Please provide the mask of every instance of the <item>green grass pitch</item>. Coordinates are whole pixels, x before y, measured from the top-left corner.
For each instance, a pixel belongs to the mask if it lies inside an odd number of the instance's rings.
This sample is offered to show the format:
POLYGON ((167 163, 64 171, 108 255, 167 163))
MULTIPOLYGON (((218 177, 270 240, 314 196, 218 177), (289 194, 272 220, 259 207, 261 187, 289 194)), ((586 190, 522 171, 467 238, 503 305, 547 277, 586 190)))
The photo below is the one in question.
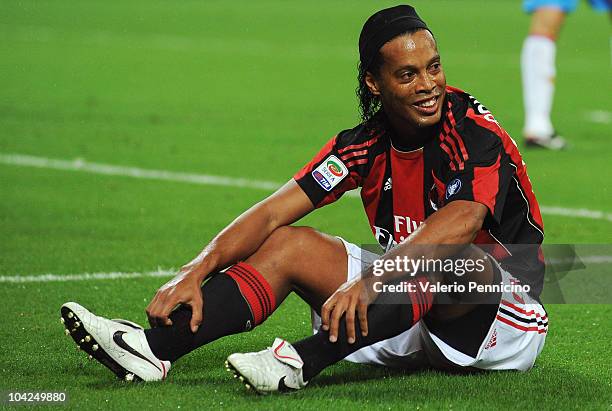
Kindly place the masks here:
MULTIPOLYGON (((284 182, 333 134, 356 123, 356 42, 363 20, 378 8, 391 2, 343 1, 238 1, 4 1, 0 6, 0 152, 66 160, 78 158, 106 164, 284 182)), ((434 372, 407 373, 342 363, 327 370, 307 389, 291 395, 255 396, 233 381, 223 368, 223 360, 231 352, 263 349, 278 335, 293 341, 310 333, 308 307, 293 296, 261 327, 252 332, 217 341, 180 360, 165 383, 129 384, 117 381, 104 367, 90 362, 63 336, 58 307, 65 301, 76 300, 102 315, 145 322, 144 308, 164 278, 1 284, 0 391, 67 391, 70 409, 144 408, 181 409, 608 409, 612 408, 611 305, 549 305, 551 324, 546 347, 532 372, 455 376, 434 372)), ((109 272, 141 272, 176 267, 189 260, 218 231, 242 211, 268 194, 264 190, 189 184, 0 164, 0 276, 109 272)), ((523 151, 538 200, 544 206, 603 211, 603 219, 544 214, 548 243, 609 243, 611 239, 610 146, 611 75, 608 18, 582 5, 569 19, 559 42, 557 92, 553 116, 559 130, 568 138, 572 149, 559 153, 523 151), (593 121, 590 112, 607 110, 607 120, 593 121)), ((520 137, 522 110, 519 67, 520 47, 529 22, 518 1, 414 0, 414 4, 437 35, 449 83, 471 92, 488 107, 512 135, 520 137)), ((306 218, 303 223, 358 242, 372 242, 363 211, 357 200, 347 198, 306 218)))

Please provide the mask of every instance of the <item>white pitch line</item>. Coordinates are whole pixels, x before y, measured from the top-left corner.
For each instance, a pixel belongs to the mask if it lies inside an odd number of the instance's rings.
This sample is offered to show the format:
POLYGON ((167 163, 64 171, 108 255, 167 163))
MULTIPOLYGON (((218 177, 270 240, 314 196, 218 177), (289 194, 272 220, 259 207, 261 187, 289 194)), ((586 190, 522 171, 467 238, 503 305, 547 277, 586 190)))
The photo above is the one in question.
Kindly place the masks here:
POLYGON ((95 174, 121 176, 143 179, 183 182, 204 185, 213 185, 229 187, 250 188, 269 190, 276 190, 281 184, 268 181, 261 181, 242 178, 235 178, 224 176, 201 174, 197 174, 121 166, 107 164, 88 162, 82 159, 63 160, 15 154, 0 154, 0 163, 11 165, 50 169, 85 172, 95 174))
POLYGON ((157 269, 159 270, 139 273, 135 272, 128 273, 122 272, 108 272, 94 273, 66 274, 62 275, 54 274, 28 275, 25 276, 15 275, 0 276, 0 283, 35 283, 58 282, 81 281, 87 280, 128 279, 147 277, 168 277, 176 274, 177 270, 171 270, 157 269))
POLYGON ((582 256, 578 255, 574 257, 560 258, 556 258, 546 259, 546 264, 564 264, 573 263, 596 264, 607 264, 612 263, 612 255, 604 255, 586 256, 582 256))
POLYGON ((594 123, 605 124, 612 124, 612 112, 607 111, 603 110, 595 110, 584 113, 587 120, 594 123))
POLYGON ((540 206, 541 212, 544 214, 560 216, 564 216, 581 218, 603 220, 612 221, 612 213, 607 213, 602 211, 585 209, 573 209, 560 207, 548 206, 540 206))
MULTIPOLYGON (((70 274, 49 274, 51 273, 36 275, 0 275, 0 283, 20 284, 23 283, 35 283, 68 282, 92 280, 113 280, 122 279, 170 277, 176 274, 178 270, 172 269, 160 269, 155 271, 143 272, 108 272, 92 273, 70 274)), ((580 262, 586 264, 607 264, 612 263, 612 255, 597 255, 595 256, 579 256, 566 259, 556 259, 546 260, 550 264, 573 263, 580 262)))
MULTIPOLYGON (((214 175, 177 172, 162 170, 147 169, 90 162, 83 159, 64 160, 17 154, 0 154, 0 164, 70 171, 84 172, 94 174, 120 176, 141 179, 158 180, 217 186, 259 189, 269 191, 277 190, 282 184, 278 182, 214 175)), ((548 215, 563 216, 588 219, 612 221, 612 213, 598 210, 568 208, 553 206, 540 206, 542 213, 548 215)), ((347 193, 347 197, 359 198, 359 193, 355 191, 347 193)))

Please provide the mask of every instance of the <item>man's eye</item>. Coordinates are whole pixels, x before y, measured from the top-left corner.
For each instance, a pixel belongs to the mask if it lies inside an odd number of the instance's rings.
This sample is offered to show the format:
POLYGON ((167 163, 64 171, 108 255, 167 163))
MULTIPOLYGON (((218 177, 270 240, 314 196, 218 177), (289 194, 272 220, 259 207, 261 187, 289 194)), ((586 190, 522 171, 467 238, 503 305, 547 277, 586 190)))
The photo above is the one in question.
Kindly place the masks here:
POLYGON ((431 65, 431 70, 435 71, 439 71, 441 68, 441 63, 437 62, 439 63, 435 63, 431 65))
POLYGON ((402 72, 401 74, 401 78, 406 79, 411 79, 416 75, 412 72, 402 72))

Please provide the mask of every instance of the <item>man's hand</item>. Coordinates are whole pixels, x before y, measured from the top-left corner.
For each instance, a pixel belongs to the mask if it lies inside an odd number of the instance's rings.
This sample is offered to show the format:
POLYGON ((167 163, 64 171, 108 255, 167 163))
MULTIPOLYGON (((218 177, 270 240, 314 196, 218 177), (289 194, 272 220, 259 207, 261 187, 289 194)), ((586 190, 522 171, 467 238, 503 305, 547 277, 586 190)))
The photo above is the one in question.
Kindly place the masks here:
POLYGON ((367 336, 368 332, 367 311, 369 304, 373 301, 373 297, 368 292, 365 281, 361 280, 353 280, 342 284, 324 304, 321 309, 322 327, 325 330, 329 330, 329 339, 332 343, 337 341, 338 331, 341 317, 346 313, 346 322, 348 342, 352 344, 356 341, 355 328, 355 311, 357 311, 358 319, 360 324, 362 336, 367 336))
POLYGON ((202 276, 190 270, 182 271, 161 287, 159 289, 147 308, 146 311, 150 325, 153 327, 173 325, 168 315, 179 305, 183 304, 191 306, 192 314, 190 325, 191 331, 195 333, 202 321, 203 302, 201 288, 202 276))

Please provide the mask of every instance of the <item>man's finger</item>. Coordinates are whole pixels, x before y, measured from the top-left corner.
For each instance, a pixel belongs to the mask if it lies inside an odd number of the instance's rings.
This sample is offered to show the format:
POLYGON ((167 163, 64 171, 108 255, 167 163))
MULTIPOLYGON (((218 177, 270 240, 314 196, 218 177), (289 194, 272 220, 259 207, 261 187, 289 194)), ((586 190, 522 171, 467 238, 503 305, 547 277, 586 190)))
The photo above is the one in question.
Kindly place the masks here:
POLYGON ((358 304, 357 308, 361 331, 362 336, 364 336, 364 337, 368 335, 368 331, 367 312, 368 306, 365 304, 358 304))
POLYGON ((337 340, 339 325, 340 319, 345 311, 344 304, 336 304, 331 314, 329 328, 330 328, 329 335, 330 333, 329 340, 331 342, 336 342, 337 340))
POLYGON ((346 325, 347 333, 347 340, 349 344, 353 344, 356 338, 355 327, 355 303, 351 303, 346 311, 345 321, 346 325))
POLYGON ((190 324, 191 330, 194 334, 197 332, 199 327, 202 322, 203 318, 203 302, 201 296, 197 296, 190 304, 192 313, 190 324))
POLYGON ((165 298, 159 302, 160 308, 156 316, 158 324, 165 326, 171 326, 172 322, 169 317, 169 316, 176 306, 177 306, 178 302, 176 302, 174 298, 170 297, 169 298, 165 298))
POLYGON ((332 297, 326 301, 322 307, 321 311, 322 329, 326 331, 329 330, 329 318, 331 310, 335 306, 335 302, 332 295, 332 297))
POLYGON ((151 328, 156 328, 157 324, 154 318, 151 314, 149 310, 146 310, 147 317, 149 324, 151 328))
POLYGON ((149 304, 146 310, 146 312, 148 319, 149 323, 153 329, 154 328, 158 326, 158 324, 157 319, 155 315, 157 303, 158 303, 158 294, 160 293, 156 293, 152 300, 149 304))

